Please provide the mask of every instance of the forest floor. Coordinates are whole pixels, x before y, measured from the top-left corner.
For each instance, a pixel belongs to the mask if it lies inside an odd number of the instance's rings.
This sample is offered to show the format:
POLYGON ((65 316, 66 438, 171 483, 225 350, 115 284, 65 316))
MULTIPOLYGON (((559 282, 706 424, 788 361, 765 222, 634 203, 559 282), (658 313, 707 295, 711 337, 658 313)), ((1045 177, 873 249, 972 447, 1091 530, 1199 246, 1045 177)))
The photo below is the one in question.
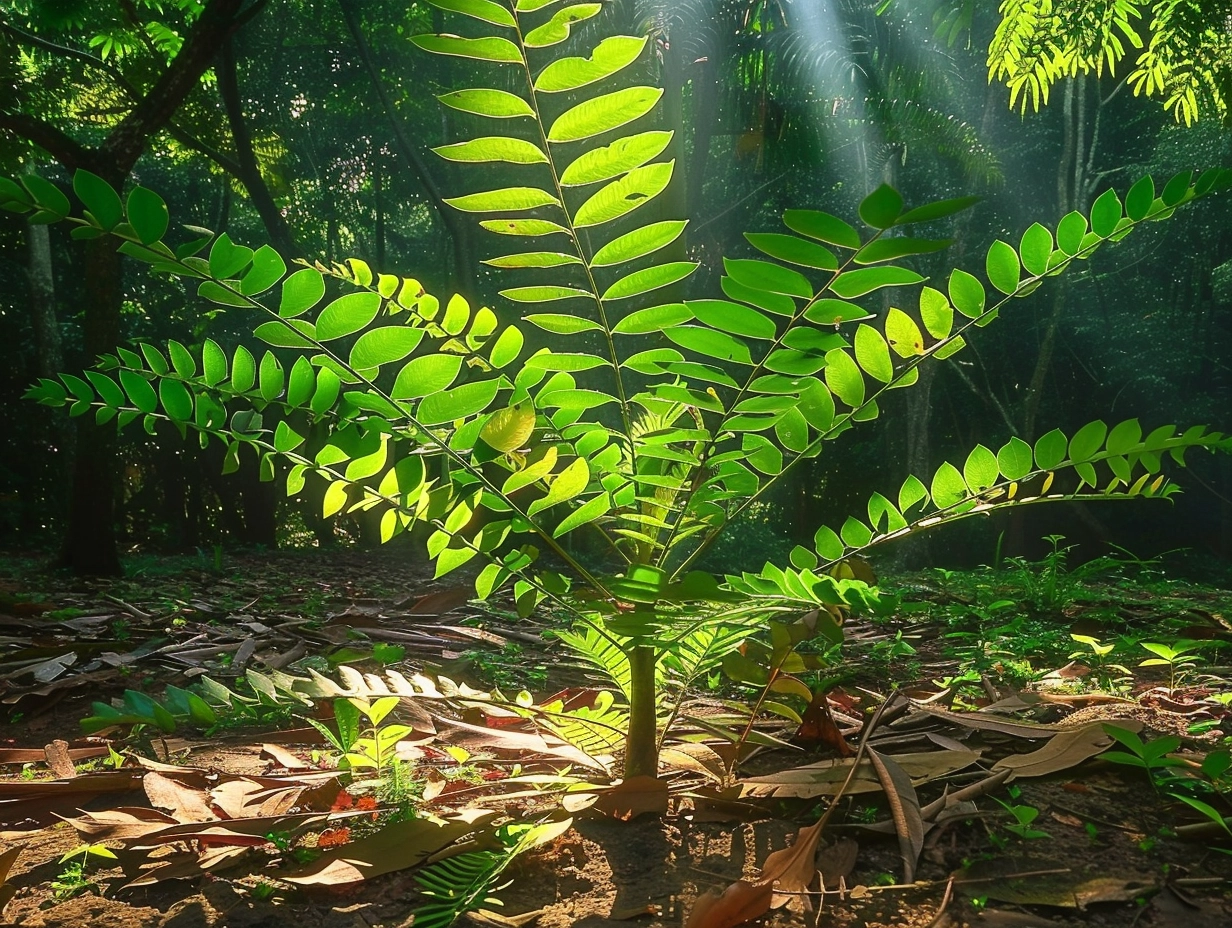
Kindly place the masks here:
POLYGON ((937 571, 883 579, 898 602, 877 618, 852 617, 823 674, 796 674, 817 695, 799 723, 760 717, 737 772, 721 740, 701 743, 739 700, 750 706, 758 695, 713 675, 688 701, 694 739, 667 745, 662 781, 612 787, 611 760, 536 728, 492 694, 533 693, 536 705, 578 718, 603 710, 602 683, 546 633, 559 619, 475 607, 462 580, 435 581, 403 553, 344 550, 130 561, 124 580, 76 580, 17 557, 0 561, 0 923, 13 925, 196 928, 297 924, 305 928, 367 928, 445 923, 424 889, 457 887, 499 865, 492 902, 462 924, 724 927, 765 912, 772 887, 780 894, 759 924, 850 926, 1226 926, 1232 923, 1232 835, 1224 821, 1232 794, 1232 591, 1169 578, 1155 564, 1107 559, 1069 570, 1062 551, 1043 561, 968 572, 937 571), (329 736, 341 737, 343 697, 366 693, 376 721, 351 720, 353 769, 341 770, 329 736), (406 694, 386 721, 377 709, 381 690, 406 694), (699 895, 729 890, 709 911, 697 911, 699 895), (809 827, 840 792, 823 834, 809 827), (779 866, 789 846, 798 852, 795 868, 779 866), (383 767, 364 766, 375 749, 383 767))

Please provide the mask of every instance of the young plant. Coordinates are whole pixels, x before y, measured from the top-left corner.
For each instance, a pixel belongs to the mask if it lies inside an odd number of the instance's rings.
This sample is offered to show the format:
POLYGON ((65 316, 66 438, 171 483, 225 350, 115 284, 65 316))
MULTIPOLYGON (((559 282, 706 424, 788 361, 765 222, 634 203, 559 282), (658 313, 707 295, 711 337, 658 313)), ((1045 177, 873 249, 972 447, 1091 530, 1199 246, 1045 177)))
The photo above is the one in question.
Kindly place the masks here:
POLYGON ((1071 652, 1068 659, 1090 659, 1095 665, 1095 672, 1101 686, 1112 693, 1124 689, 1122 683, 1110 675, 1110 671, 1114 671, 1125 677, 1131 676, 1129 669, 1122 664, 1108 663, 1105 659, 1115 648, 1115 643, 1105 643, 1092 636, 1071 633, 1071 638, 1079 644, 1086 646, 1088 651, 1078 650, 1071 652))
POLYGON ((1164 736, 1145 743, 1135 732, 1110 724, 1106 724, 1102 726, 1106 733, 1126 749, 1105 751, 1100 758, 1113 763, 1135 767, 1145 770, 1153 785, 1157 787, 1157 776, 1168 769, 1185 766, 1185 762, 1179 759, 1167 756, 1180 747, 1181 739, 1175 736, 1164 736))
MULTIPOLYGON (((995 799, 1015 821, 1004 826, 1006 830, 1023 840, 1033 840, 1051 837, 1048 833, 1033 827, 1033 823, 1039 815, 1039 809, 1028 805, 1004 801, 995 799)), ((1016 799, 1017 795, 1012 795, 1010 799, 1016 799)))
POLYGON ((308 722, 320 732, 341 756, 339 765, 351 770, 372 769, 378 779, 396 758, 396 745, 413 731, 412 726, 399 723, 385 725, 381 724, 397 706, 401 700, 396 695, 372 700, 359 697, 351 697, 334 700, 336 733, 319 721, 309 718, 308 722), (360 717, 368 721, 367 730, 361 734, 360 717))
POLYGON ((92 856, 98 860, 116 861, 116 855, 104 845, 92 845, 87 843, 80 845, 64 854, 59 861, 62 866, 61 873, 50 883, 56 902, 63 902, 89 890, 98 890, 98 884, 88 876, 92 856))
POLYGON ((1198 642, 1180 639, 1171 646, 1153 642, 1140 642, 1141 647, 1157 656, 1142 661, 1138 666, 1142 667, 1155 666, 1167 666, 1169 674, 1169 693, 1175 691, 1179 676, 1198 661, 1199 657, 1195 652, 1199 646, 1198 642))
MULTIPOLYGON (((1203 427, 1143 429, 1136 420, 1045 433, 1033 446, 1015 437, 997 450, 978 444, 959 466, 946 462, 925 480, 912 475, 892 495, 874 494, 862 515, 817 531, 812 548, 793 551, 790 563, 720 578, 697 569, 716 539, 797 467, 850 429, 878 418, 889 391, 914 385, 923 366, 961 352, 969 335, 1052 276, 1188 203, 1232 185, 1232 172, 1185 173, 1158 189, 1145 177, 1122 199, 1108 189, 1087 214, 1071 213, 1053 230, 1036 223, 1014 245, 998 240, 987 251, 980 276, 956 268, 938 290, 903 261, 943 249, 949 241, 915 235, 975 204, 970 196, 909 208, 895 189, 882 185, 859 204, 860 227, 810 207, 786 210, 783 230, 746 236, 757 257, 724 258, 719 292, 706 299, 681 299, 696 264, 687 258, 684 220, 638 221, 673 182, 672 132, 645 127, 663 91, 616 77, 644 57, 646 36, 570 37, 573 24, 604 10, 593 3, 552 12, 544 3, 434 1, 481 31, 475 38, 440 33, 411 37, 425 52, 467 59, 476 76, 499 70, 493 80, 442 95, 441 102, 488 132, 436 149, 453 163, 502 163, 508 184, 448 199, 512 246, 484 263, 524 278, 499 292, 522 318, 511 324, 459 294, 441 301, 415 279, 375 273, 360 259, 288 270, 278 252, 201 234, 172 248, 167 207, 153 191, 135 187, 124 199, 93 173, 77 171, 72 187, 86 209, 78 216, 59 188, 33 174, 0 183, 0 205, 43 222, 68 221, 77 238, 117 237, 125 254, 190 283, 212 308, 257 313, 256 338, 275 349, 256 356, 244 345, 229 355, 208 338, 199 356, 178 342, 119 349, 92 371, 39 381, 29 396, 79 415, 154 429, 160 420, 224 446, 227 471, 248 454, 295 496, 311 473, 326 481, 323 515, 372 511, 384 540, 421 524, 439 576, 477 559, 479 599, 510 587, 522 615, 547 598, 572 615, 584 646, 595 648, 624 693, 625 774, 655 774, 663 724, 672 717, 661 697, 665 663, 694 647, 699 631, 865 601, 866 585, 829 572, 844 559, 915 531, 995 510, 1053 500, 1167 498, 1177 491, 1162 466, 1191 448, 1225 449, 1228 441, 1203 427), (569 41, 586 44, 579 57, 560 52, 569 41), (588 532, 603 555, 573 541, 588 532), (898 306, 882 312, 890 288, 898 306)), ((697 653, 710 668, 723 656, 709 645, 697 653)))

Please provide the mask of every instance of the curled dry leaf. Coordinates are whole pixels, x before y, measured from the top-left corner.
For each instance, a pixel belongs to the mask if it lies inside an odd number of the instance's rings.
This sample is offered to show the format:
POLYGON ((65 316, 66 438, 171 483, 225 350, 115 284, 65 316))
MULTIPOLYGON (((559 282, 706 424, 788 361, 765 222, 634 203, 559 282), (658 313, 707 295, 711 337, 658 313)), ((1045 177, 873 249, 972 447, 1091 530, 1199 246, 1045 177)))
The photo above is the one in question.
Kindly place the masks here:
MULTIPOLYGON (((767 776, 748 778, 741 781, 741 797, 809 798, 836 793, 847 776, 853 763, 853 758, 838 758, 781 771, 767 776)), ((914 785, 944 776, 972 765, 979 759, 979 753, 965 749, 961 751, 942 751, 893 755, 893 760, 908 776, 914 785)), ((871 762, 866 759, 861 761, 845 793, 854 794, 881 791, 882 785, 871 762)))
POLYGON ((1048 742, 1033 752, 1008 756, 994 764, 993 770, 1009 770, 1011 778, 1043 776, 1070 768, 1100 753, 1112 745, 1113 740, 1104 729, 1104 724, 1110 724, 1135 732, 1141 730, 1142 722, 1130 719, 1113 719, 1106 723, 1097 723, 1059 733, 1050 738, 1048 742))
POLYGON ((857 842, 848 838, 842 838, 833 844, 822 848, 818 851, 815 861, 816 868, 820 872, 823 886, 831 888, 838 886, 840 880, 844 880, 852 873, 858 856, 859 846, 857 842))
POLYGON ((668 787, 665 781, 649 776, 635 776, 599 793, 597 799, 590 807, 595 813, 625 821, 629 821, 643 814, 665 814, 668 808, 668 787))
POLYGON ((282 878, 289 882, 306 886, 332 886, 345 885, 416 866, 474 830, 474 824, 463 820, 446 821, 429 818, 417 818, 407 821, 391 823, 370 837, 349 844, 322 856, 306 867, 282 878))
POLYGON ((792 740, 798 744, 811 747, 822 746, 835 750, 839 757, 846 758, 854 755, 854 749, 846 742, 837 725, 830 709, 827 695, 824 691, 816 694, 802 716, 800 724, 792 740))
POLYGON ((721 894, 711 890, 696 901, 684 928, 732 928, 760 917, 770 910, 773 888, 770 882, 763 880, 756 883, 738 879, 721 894))
POLYGON ((917 794, 907 773, 889 756, 882 756, 869 747, 867 753, 884 790, 898 837, 904 868, 903 884, 913 882, 916 866, 923 847, 925 830, 917 794))
POLYGON ((0 852, 0 915, 1 917, 5 908, 16 892, 16 887, 7 882, 8 873, 20 855, 23 849, 20 845, 0 852))

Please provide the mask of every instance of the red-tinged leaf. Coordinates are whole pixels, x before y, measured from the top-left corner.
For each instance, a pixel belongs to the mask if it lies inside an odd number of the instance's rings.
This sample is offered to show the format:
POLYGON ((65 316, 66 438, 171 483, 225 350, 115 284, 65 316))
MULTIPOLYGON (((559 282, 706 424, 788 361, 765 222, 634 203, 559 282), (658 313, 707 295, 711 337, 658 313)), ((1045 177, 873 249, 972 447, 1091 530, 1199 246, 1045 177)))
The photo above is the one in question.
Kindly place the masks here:
POLYGON ((770 910, 773 887, 768 881, 753 883, 742 879, 731 884, 722 894, 712 891, 698 898, 686 922, 686 928, 733 928, 759 918, 770 910))
POLYGON ((837 752, 840 758, 854 756, 854 749, 845 741, 831 713, 826 693, 817 693, 803 715, 793 741, 807 747, 827 747, 837 752))
POLYGON ((342 826, 337 828, 327 829, 319 834, 317 842, 317 847, 323 849, 338 847, 350 843, 351 839, 351 831, 349 826, 342 826))
POLYGON ((650 776, 636 776, 623 781, 610 789, 601 792, 595 802, 590 808, 598 814, 624 821, 629 821, 643 814, 665 814, 668 807, 668 787, 666 781, 650 776))

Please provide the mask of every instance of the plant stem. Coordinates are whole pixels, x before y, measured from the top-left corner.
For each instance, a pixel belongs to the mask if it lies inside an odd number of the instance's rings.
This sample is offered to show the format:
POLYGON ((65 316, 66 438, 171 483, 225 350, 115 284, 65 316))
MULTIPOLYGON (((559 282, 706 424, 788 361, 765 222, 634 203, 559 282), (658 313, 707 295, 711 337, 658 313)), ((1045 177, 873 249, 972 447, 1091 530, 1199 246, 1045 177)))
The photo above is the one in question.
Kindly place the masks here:
POLYGON ((657 772, 656 705, 656 681, 655 676, 657 656, 653 647, 643 644, 631 649, 628 655, 630 667, 630 717, 626 745, 624 775, 626 779, 636 776, 655 776, 657 772))

